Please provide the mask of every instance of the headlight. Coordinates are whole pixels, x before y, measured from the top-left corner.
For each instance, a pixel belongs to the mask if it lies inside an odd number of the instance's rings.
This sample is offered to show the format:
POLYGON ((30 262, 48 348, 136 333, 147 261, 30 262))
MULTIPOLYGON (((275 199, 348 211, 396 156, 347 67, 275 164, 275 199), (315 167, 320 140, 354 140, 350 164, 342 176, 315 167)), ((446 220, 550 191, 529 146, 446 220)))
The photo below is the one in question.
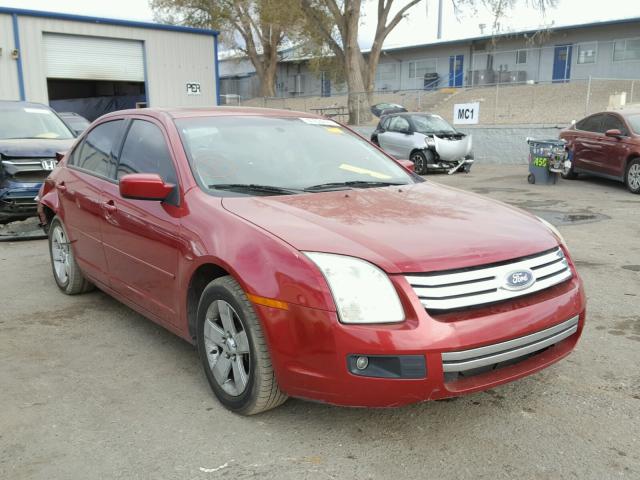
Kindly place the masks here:
POLYGON ((435 147, 435 139, 432 137, 426 136, 425 138, 425 142, 427 146, 431 148, 435 147))
POLYGON ((392 323, 405 321, 405 317, 403 309, 396 291, 386 273, 370 263, 354 257, 324 253, 304 252, 306 256, 316 264, 323 274, 329 286, 336 304, 340 320, 344 323, 392 323))
POLYGON ((562 244, 566 246, 566 242, 564 238, 557 228, 553 225, 547 221, 540 217, 537 217, 542 223, 558 237, 562 244))

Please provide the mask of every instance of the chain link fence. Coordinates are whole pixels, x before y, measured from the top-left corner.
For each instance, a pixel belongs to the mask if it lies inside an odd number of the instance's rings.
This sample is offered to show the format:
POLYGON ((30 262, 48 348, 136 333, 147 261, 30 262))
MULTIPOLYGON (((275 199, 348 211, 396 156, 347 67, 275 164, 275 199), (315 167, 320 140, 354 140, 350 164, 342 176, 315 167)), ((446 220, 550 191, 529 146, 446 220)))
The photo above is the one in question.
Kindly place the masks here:
MULTIPOLYGON (((452 123, 454 104, 479 102, 480 106, 480 125, 550 124, 566 124, 592 113, 640 102, 640 79, 612 79, 591 78, 567 82, 514 83, 462 88, 442 88, 435 90, 405 90, 373 92, 372 103, 396 103, 404 106, 410 111, 426 111, 438 114, 452 123)), ((328 97, 312 96, 243 99, 232 95, 229 104, 301 111, 336 117, 343 122, 347 120, 347 94, 341 94, 328 97)), ((357 98, 363 107, 361 111, 367 111, 369 106, 366 93, 358 93, 357 98)), ((355 123, 359 125, 371 124, 376 121, 363 114, 363 118, 357 118, 355 123)))

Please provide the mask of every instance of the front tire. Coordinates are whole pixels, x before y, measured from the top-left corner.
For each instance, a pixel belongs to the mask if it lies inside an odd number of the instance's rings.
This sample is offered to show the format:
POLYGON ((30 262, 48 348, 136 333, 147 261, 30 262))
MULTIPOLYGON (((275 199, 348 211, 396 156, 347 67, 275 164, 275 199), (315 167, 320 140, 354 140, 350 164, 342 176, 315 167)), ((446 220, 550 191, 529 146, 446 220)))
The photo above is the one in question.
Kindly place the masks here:
POLYGON ((253 415, 277 407, 286 401, 287 397, 278 387, 266 341, 260 322, 250 302, 239 284, 230 275, 216 279, 208 284, 201 297, 198 309, 197 340, 198 349, 208 382, 218 400, 229 410, 245 415, 253 415))
POLYGON ((54 278, 58 287, 67 295, 74 295, 90 291, 95 287, 85 278, 76 261, 73 251, 65 226, 59 217, 55 216, 50 223, 48 231, 49 247, 51 261, 54 278))
POLYGON ((416 151, 411 154, 410 159, 414 164, 414 170, 416 174, 422 175, 426 175, 428 172, 428 164, 433 162, 433 153, 428 150, 426 151, 416 151))
POLYGON ((640 158, 636 158, 631 160, 628 165, 625 176, 625 183, 627 187, 630 192, 636 194, 640 194, 640 158))

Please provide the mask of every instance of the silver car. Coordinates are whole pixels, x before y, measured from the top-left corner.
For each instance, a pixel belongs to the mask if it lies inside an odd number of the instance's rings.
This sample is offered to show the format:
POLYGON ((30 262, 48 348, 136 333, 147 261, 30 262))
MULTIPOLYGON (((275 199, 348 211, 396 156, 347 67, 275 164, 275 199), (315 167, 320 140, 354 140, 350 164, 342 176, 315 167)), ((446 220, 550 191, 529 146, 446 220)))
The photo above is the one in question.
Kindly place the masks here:
POLYGON ((457 171, 469 172, 473 162, 472 143, 472 136, 459 132, 441 117, 433 114, 419 113, 395 113, 382 117, 376 129, 371 136, 371 141, 396 158, 401 159, 408 159, 414 162, 415 171, 419 174, 425 174, 436 171, 446 171, 451 174, 457 171))

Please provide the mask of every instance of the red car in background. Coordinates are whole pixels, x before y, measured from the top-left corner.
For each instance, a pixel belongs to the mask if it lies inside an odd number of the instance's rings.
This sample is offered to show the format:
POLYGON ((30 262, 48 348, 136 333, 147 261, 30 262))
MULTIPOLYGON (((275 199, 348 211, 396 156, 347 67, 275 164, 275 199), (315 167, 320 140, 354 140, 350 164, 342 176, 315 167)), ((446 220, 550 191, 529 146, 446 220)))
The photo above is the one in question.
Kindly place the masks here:
POLYGON ((567 141, 567 147, 570 153, 571 166, 566 169, 562 176, 568 179, 576 179, 581 172, 623 182, 632 193, 640 194, 640 111, 628 110, 598 113, 588 116, 571 126, 563 130, 560 134, 560 138, 567 141))
POLYGON ((201 110, 142 110, 115 112, 96 120, 75 144, 41 188, 39 214, 49 238, 53 276, 60 290, 76 295, 96 286, 198 347, 207 380, 219 401, 233 411, 251 415, 279 405, 291 396, 342 405, 384 407, 455 396, 485 389, 537 372, 569 354, 578 340, 585 322, 585 297, 580 279, 559 232, 541 219, 495 201, 423 180, 354 132, 330 120, 298 112, 258 109, 221 108, 201 110))

